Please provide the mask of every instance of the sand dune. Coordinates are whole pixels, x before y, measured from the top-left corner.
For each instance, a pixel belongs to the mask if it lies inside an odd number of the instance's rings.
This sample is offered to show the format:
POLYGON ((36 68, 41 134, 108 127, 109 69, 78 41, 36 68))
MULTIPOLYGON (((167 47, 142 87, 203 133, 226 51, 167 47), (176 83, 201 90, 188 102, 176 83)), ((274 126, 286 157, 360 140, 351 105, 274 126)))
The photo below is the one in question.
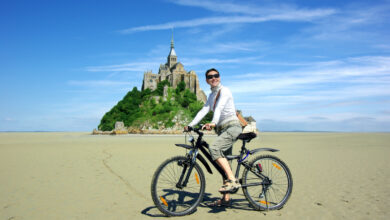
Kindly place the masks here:
MULTIPOLYGON (((150 194, 150 185, 153 173, 161 162, 172 156, 184 154, 185 150, 175 147, 173 143, 184 143, 184 136, 147 136, 137 135, 115 136, 93 136, 86 133, 0 133, 0 219, 150 219, 161 214, 154 206, 150 194)), ((282 150, 273 154, 285 161, 291 170, 294 181, 294 186, 292 196, 285 207, 279 211, 260 212, 252 210, 241 191, 233 196, 233 207, 226 209, 212 209, 202 204, 194 214, 182 218, 195 219, 206 217, 218 219, 253 219, 258 217, 272 219, 388 219, 390 200, 390 133, 270 133, 266 132, 249 144, 248 148, 273 147, 282 150)), ((206 202, 221 197, 217 191, 221 184, 219 176, 206 174, 206 202)), ((237 152, 241 144, 237 142, 233 150, 237 152)), ((206 140, 211 141, 215 138, 209 135, 206 140)))

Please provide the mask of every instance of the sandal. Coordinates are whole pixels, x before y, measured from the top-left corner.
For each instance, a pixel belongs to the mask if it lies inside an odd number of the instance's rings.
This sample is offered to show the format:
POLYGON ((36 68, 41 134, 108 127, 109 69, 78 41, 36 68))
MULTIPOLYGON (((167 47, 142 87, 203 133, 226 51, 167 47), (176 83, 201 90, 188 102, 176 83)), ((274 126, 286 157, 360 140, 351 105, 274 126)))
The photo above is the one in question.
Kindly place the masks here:
POLYGON ((238 181, 238 180, 233 181, 231 180, 226 180, 225 183, 219 191, 221 193, 228 193, 233 191, 241 187, 241 185, 238 181))
POLYGON ((220 198, 222 199, 219 199, 215 201, 214 202, 209 204, 210 207, 227 207, 231 205, 232 199, 230 198, 227 202, 224 198, 220 198))

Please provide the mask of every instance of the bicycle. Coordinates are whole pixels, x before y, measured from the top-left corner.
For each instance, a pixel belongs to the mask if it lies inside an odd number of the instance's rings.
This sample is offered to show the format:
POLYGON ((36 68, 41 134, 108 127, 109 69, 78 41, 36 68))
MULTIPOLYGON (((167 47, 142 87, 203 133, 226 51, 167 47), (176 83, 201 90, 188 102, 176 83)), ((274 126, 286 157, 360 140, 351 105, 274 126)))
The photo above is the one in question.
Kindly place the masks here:
MULTIPOLYGON (((168 216, 182 216, 194 213, 202 200, 205 193, 205 187, 206 183, 204 173, 197 161, 198 159, 206 169, 208 173, 213 174, 209 165, 199 151, 202 153, 221 175, 224 180, 228 178, 220 166, 213 161, 208 150, 208 143, 202 139, 203 135, 200 128, 193 128, 189 127, 188 132, 191 145, 183 144, 174 144, 190 151, 184 156, 175 156, 165 161, 158 167, 153 176, 151 187, 151 193, 153 201, 157 208, 163 213, 168 216), (196 141, 191 131, 197 132, 198 136, 196 141)), ((259 155, 249 162, 247 160, 250 155, 263 151, 275 152, 280 150, 269 148, 258 148, 251 151, 244 146, 257 136, 255 133, 242 133, 238 137, 243 143, 239 155, 229 155, 225 157, 230 161, 237 159, 237 166, 234 178, 238 179, 241 165, 245 167, 241 179, 239 179, 245 197, 252 207, 256 210, 270 210, 281 209, 285 204, 291 195, 293 184, 292 176, 289 169, 285 163, 277 157, 270 155, 259 155)), ((238 189, 228 193, 236 193, 238 189)))

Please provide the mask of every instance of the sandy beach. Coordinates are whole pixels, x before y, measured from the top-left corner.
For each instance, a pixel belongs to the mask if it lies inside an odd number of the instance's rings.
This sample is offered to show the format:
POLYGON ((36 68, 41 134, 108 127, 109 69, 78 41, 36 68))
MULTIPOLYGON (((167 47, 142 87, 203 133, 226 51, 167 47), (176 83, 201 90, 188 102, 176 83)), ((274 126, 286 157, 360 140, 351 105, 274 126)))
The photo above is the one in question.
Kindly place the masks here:
MULTIPOLYGON (((0 219, 10 220, 25 219, 149 219, 162 216, 153 203, 150 194, 150 188, 152 176, 157 167, 167 158, 177 155, 184 155, 185 150, 174 146, 175 143, 184 143, 184 136, 150 136, 135 135, 113 136, 94 136, 87 133, 78 133, 62 132, 56 133, 39 132, 35 133, 0 133, 0 219)), ((206 173, 206 195, 205 200, 194 214, 179 219, 201 219, 205 218, 224 219, 388 219, 390 202, 390 133, 282 133, 264 132, 249 144, 247 148, 272 147, 281 150, 272 154, 282 159, 290 168, 294 182, 292 196, 283 209, 275 211, 264 212, 254 211, 245 199, 241 190, 233 196, 233 205, 229 209, 205 207, 205 202, 219 198, 220 176, 206 173)), ((241 144, 239 140, 234 147, 234 152, 238 151, 241 144)), ((211 142, 215 137, 207 135, 206 140, 211 142)))

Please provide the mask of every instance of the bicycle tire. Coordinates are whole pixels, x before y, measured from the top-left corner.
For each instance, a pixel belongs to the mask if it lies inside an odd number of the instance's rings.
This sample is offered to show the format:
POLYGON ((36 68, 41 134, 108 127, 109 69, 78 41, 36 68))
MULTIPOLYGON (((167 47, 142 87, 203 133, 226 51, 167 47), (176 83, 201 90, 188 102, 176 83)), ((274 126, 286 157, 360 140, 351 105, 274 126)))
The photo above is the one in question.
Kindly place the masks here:
POLYGON ((252 170, 246 168, 243 173, 242 177, 242 181, 243 185, 253 183, 259 183, 260 180, 263 184, 266 182, 251 172, 258 172, 262 169, 261 173, 269 178, 272 182, 272 184, 268 185, 268 189, 264 194, 264 189, 267 189, 267 184, 263 185, 243 187, 243 192, 246 198, 252 207, 257 210, 274 210, 283 208, 283 207, 291 196, 293 186, 293 182, 291 173, 287 165, 283 161, 276 157, 271 155, 260 155, 253 159, 249 164, 252 170), (257 164, 260 164, 260 169, 256 168, 257 164))
MULTIPOLYGON (((200 166, 196 162, 191 174, 187 186, 182 189, 177 188, 176 185, 184 168, 180 164, 189 160, 183 156, 177 156, 166 160, 158 167, 153 176, 151 187, 151 195, 154 203, 161 212, 168 216, 184 216, 193 213, 202 200, 205 192, 205 176, 200 166)), ((186 172, 188 172, 188 168, 186 172)))

